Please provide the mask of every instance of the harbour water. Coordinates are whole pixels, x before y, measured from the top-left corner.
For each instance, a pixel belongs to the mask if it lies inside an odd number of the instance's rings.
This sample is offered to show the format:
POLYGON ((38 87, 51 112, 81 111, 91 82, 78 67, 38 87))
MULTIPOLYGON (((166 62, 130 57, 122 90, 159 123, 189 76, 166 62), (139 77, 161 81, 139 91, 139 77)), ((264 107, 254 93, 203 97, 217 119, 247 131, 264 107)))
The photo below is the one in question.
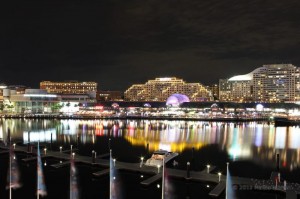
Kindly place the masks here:
MULTIPOLYGON (((0 122, 0 138, 3 142, 7 141, 7 129, 10 128, 13 142, 20 144, 34 143, 39 140, 44 147, 58 151, 61 145, 64 151, 72 147, 77 149, 76 153, 91 157, 93 149, 100 155, 108 152, 110 147, 113 151, 113 157, 118 161, 139 163, 142 156, 146 158, 155 150, 162 149, 178 152, 179 156, 175 160, 179 164, 174 166, 171 161, 167 167, 174 167, 185 170, 187 162, 191 162, 191 170, 199 171, 206 169, 207 164, 216 166, 212 173, 220 172, 226 175, 226 162, 230 162, 230 172, 232 176, 269 179, 272 171, 276 170, 276 154, 280 154, 280 165, 281 177, 289 182, 299 182, 300 148, 300 127, 275 127, 271 124, 262 122, 234 123, 190 121, 166 121, 144 120, 77 120, 3 119, 0 122)), ((117 179, 119 199, 136 198, 161 198, 161 188, 156 187, 159 182, 149 187, 141 187, 140 182, 148 176, 124 171, 119 171, 117 179)), ((96 166, 92 167, 87 165, 78 164, 79 173, 80 198, 108 198, 109 190, 109 176, 95 178, 92 173, 99 170, 96 166)), ((69 168, 53 169, 50 165, 59 161, 54 159, 46 159, 48 167, 44 165, 45 179, 49 195, 44 198, 68 198, 69 190, 69 168)), ((216 185, 175 179, 168 179, 169 185, 168 194, 170 198, 209 198, 208 193, 216 185)), ((21 159, 28 156, 25 154, 17 154, 23 187, 12 192, 16 199, 26 195, 30 198, 34 198, 36 182, 35 162, 27 163, 22 162, 21 159)), ((8 163, 8 155, 3 153, 0 157, 0 167, 1 171, 0 182, 1 198, 8 198, 8 192, 5 188, 8 163)), ((240 190, 235 194, 237 198, 284 198, 283 196, 270 192, 261 192, 250 190, 240 190)), ((220 197, 225 198, 225 194, 220 197)))

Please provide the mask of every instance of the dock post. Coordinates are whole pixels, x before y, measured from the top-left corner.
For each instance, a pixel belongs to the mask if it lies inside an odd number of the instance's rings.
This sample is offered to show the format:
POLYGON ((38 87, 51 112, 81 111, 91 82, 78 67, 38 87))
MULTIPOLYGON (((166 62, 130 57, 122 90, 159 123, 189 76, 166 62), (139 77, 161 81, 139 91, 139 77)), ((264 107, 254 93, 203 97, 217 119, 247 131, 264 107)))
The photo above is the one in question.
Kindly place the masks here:
POLYGON ((109 138, 109 142, 108 145, 110 151, 111 149, 111 138, 109 138))
POLYGON ((51 134, 50 147, 51 151, 52 149, 52 132, 51 134))
POLYGON ((218 172, 219 182, 221 181, 221 177, 222 173, 220 172, 218 172))
POLYGON ((193 146, 192 151, 192 159, 194 159, 194 154, 195 148, 193 146))
POLYGON ((158 171, 159 174, 160 172, 160 165, 157 165, 158 171))
POLYGON ((95 156, 94 155, 95 151, 93 149, 92 152, 92 163, 95 163, 95 156))
POLYGON ((27 150, 29 154, 30 151, 30 131, 28 131, 28 137, 27 150))
POLYGON ((141 157, 140 169, 142 167, 144 158, 145 157, 141 157))
POLYGON ((149 142, 147 142, 147 155, 149 155, 149 142))
POLYGON ((210 165, 208 163, 207 168, 207 173, 211 172, 210 171, 210 165))
POLYGON ((190 177, 190 162, 187 162, 187 179, 191 178, 190 177))
POLYGON ((276 164, 277 162, 276 167, 277 172, 279 172, 280 159, 279 154, 278 152, 276 158, 276 164))

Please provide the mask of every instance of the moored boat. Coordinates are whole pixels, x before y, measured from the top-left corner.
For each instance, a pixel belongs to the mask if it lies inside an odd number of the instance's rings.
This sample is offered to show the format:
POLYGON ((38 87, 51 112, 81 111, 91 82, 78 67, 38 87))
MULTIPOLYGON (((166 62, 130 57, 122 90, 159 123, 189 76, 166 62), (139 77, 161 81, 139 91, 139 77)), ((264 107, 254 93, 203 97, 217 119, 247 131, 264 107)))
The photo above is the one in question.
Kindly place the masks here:
POLYGON ((171 152, 164 150, 161 149, 156 151, 152 154, 151 158, 147 159, 147 161, 145 163, 146 166, 162 166, 163 164, 163 159, 165 163, 166 163, 177 156, 178 156, 178 153, 174 152, 171 152))

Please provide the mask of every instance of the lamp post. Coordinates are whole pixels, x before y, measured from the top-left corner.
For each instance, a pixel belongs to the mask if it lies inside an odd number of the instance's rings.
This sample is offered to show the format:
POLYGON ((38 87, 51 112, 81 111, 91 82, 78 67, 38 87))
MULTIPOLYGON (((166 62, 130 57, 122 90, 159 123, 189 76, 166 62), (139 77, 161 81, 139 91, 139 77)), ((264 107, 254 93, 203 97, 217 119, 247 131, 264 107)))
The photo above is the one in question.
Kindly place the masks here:
POLYGON ((141 168, 143 164, 144 157, 141 157, 141 161, 140 166, 141 168))
POLYGON ((92 152, 92 163, 95 163, 95 156, 94 155, 95 151, 93 149, 92 152))
POLYGON ((115 168, 116 159, 114 157, 113 161, 114 165, 115 168))
POLYGON ((191 178, 190 177, 190 162, 187 162, 187 179, 191 178))
POLYGON ((221 174, 222 176, 221 172, 218 172, 219 179, 219 183, 221 180, 221 174))
POLYGON ((75 157, 75 153, 73 151, 72 156, 73 160, 75 157))
POLYGON ((158 174, 160 171, 160 165, 158 163, 157 167, 158 169, 158 174))
POLYGON ((13 147, 15 150, 16 143, 15 144, 14 142, 13 147))
POLYGON ((44 148, 44 152, 46 156, 47 150, 47 148, 44 148))
POLYGON ((62 153, 62 146, 60 146, 59 149, 60 149, 60 153, 62 153))
POLYGON ((73 145, 70 145, 70 148, 72 154, 72 151, 73 145))
POLYGON ((208 163, 207 168, 207 173, 209 173, 210 165, 208 163))

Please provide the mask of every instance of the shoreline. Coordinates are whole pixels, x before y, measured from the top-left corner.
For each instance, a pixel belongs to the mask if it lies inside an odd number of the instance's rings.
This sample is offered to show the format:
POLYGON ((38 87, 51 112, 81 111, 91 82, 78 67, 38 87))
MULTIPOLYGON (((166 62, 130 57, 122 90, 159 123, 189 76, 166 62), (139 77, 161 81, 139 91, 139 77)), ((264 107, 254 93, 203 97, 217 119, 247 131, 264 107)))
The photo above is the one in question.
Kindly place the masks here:
POLYGON ((2 118, 7 119, 13 118, 19 119, 17 118, 34 119, 80 119, 84 120, 101 119, 123 120, 173 120, 194 121, 210 121, 215 122, 213 121, 220 122, 245 122, 258 121, 273 122, 273 120, 270 120, 269 117, 243 118, 231 117, 233 118, 212 117, 201 117, 197 118, 193 117, 181 117, 159 116, 160 117, 153 116, 149 117, 145 116, 96 116, 87 116, 71 115, 73 116, 65 115, 55 115, 39 114, 37 115, 1 115, 2 118))

